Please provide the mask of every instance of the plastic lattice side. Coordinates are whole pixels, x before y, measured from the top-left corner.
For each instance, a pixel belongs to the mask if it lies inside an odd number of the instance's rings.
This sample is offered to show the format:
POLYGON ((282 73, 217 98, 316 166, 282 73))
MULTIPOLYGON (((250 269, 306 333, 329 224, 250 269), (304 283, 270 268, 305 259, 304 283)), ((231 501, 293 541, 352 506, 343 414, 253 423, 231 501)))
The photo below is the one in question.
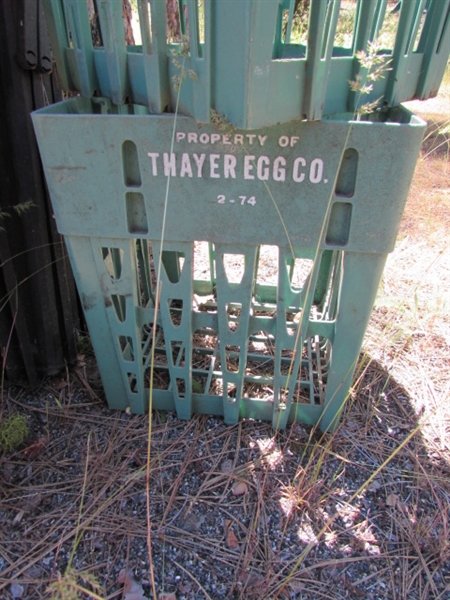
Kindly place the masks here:
POLYGON ((179 110, 201 122, 210 122, 212 109, 223 115, 236 127, 253 129, 300 118, 316 120, 323 116, 355 110, 359 102, 358 96, 349 89, 348 81, 357 80, 370 91, 364 102, 378 100, 381 106, 390 107, 413 98, 427 99, 437 93, 450 54, 450 0, 410 0, 403 2, 398 13, 391 10, 388 0, 357 0, 345 3, 340 0, 311 0, 309 11, 302 15, 295 14, 296 0, 203 0, 179 0, 179 13, 172 28, 167 28, 166 2, 162 0, 136 0, 135 44, 125 35, 121 1, 114 0, 45 0, 46 15, 59 76, 63 89, 78 91, 86 97, 105 96, 118 105, 130 102, 147 106, 153 114, 173 111, 181 82, 179 110), (375 44, 376 53, 384 65, 384 77, 370 78, 371 69, 359 59, 359 53, 370 51, 370 44, 375 44))

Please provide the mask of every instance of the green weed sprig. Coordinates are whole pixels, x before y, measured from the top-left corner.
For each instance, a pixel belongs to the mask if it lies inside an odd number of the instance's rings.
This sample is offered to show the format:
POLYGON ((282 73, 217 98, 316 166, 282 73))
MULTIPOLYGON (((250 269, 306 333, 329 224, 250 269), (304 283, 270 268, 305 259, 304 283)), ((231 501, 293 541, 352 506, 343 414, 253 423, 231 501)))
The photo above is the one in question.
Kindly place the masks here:
POLYGON ((360 72, 356 75, 355 79, 349 81, 350 90, 357 94, 356 111, 356 119, 360 120, 362 116, 368 115, 373 113, 380 107, 383 96, 381 96, 375 100, 358 106, 362 96, 372 94, 375 82, 385 77, 386 73, 389 69, 388 66, 391 60, 386 60, 386 56, 379 53, 381 47, 377 40, 372 42, 368 41, 367 50, 358 51, 355 55, 361 68, 360 72))
POLYGON ((88 572, 77 572, 73 567, 68 567, 62 576, 59 572, 56 579, 48 588, 51 600, 79 600, 80 593, 94 600, 103 600, 102 588, 93 574, 88 572), (90 589, 87 590, 87 585, 90 589))
POLYGON ((0 211, 0 231, 5 231, 5 229, 2 225, 3 219, 12 217, 11 211, 13 211, 19 216, 20 216, 27 212, 30 208, 35 207, 34 203, 31 199, 13 206, 6 207, 0 211))
POLYGON ((11 415, 0 424, 0 450, 4 450, 7 452, 12 452, 22 445, 28 434, 27 420, 25 416, 19 415, 11 415))
POLYGON ((187 74, 192 80, 198 80, 198 76, 194 70, 185 68, 185 59, 190 53, 190 41, 189 36, 183 35, 178 48, 171 50, 172 58, 172 62, 177 69, 179 69, 179 73, 172 77, 173 86, 176 93, 178 93, 182 83, 185 79, 187 74))

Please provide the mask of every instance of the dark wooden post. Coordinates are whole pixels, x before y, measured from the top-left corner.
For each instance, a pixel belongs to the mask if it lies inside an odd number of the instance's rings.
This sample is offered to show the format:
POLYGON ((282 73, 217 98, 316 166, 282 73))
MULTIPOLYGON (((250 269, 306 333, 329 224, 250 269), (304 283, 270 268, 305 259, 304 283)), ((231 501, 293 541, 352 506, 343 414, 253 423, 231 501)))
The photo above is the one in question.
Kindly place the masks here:
POLYGON ((66 366, 76 361, 76 343, 74 329, 79 326, 78 303, 69 263, 61 236, 57 233, 47 192, 30 116, 32 111, 62 98, 51 72, 52 68, 50 50, 40 0, 0 0, 0 210, 10 213, 11 217, 2 219, 0 237, 0 343, 3 357, 6 352, 6 375, 10 380, 26 379, 34 384, 42 376, 55 374, 66 366), (16 214, 14 207, 30 202, 34 204, 21 215, 16 214))

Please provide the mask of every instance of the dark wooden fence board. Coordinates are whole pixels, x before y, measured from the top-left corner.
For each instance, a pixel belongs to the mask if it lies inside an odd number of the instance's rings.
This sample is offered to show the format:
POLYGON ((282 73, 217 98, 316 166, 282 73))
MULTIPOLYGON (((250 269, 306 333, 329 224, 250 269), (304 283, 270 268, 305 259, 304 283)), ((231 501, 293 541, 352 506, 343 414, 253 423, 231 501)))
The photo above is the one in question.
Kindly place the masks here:
POLYGON ((2 219, 4 231, 0 232, 0 342, 3 355, 8 347, 6 374, 10 380, 27 379, 34 384, 42 376, 55 374, 76 361, 76 341, 74 331, 79 326, 79 308, 69 263, 61 236, 57 233, 47 192, 31 120, 30 113, 34 110, 61 99, 55 80, 48 72, 47 55, 31 69, 24 58, 24 51, 30 43, 32 27, 41 36, 40 45, 48 55, 42 28, 38 28, 40 12, 38 0, 1 0, 0 5, 0 209, 9 211, 11 218, 2 219), (11 207, 32 200, 34 206, 19 217, 11 207), (27 36, 23 34, 23 26, 27 24, 27 36))

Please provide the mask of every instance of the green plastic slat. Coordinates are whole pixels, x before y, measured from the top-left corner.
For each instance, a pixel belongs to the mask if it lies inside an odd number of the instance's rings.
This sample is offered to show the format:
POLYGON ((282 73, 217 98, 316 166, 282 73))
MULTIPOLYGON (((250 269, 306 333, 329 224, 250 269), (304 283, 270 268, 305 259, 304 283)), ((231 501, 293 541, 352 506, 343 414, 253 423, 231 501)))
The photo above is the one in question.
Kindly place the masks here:
POLYGON ((102 95, 110 97, 114 103, 119 105, 124 103, 127 93, 127 55, 125 41, 125 34, 122 11, 122 3, 115 0, 100 0, 99 5, 98 15, 103 45, 103 51, 95 51, 95 57, 97 70, 102 95))
POLYGON ((187 0, 190 29, 190 51, 191 67, 195 74, 192 88, 193 92, 193 111, 192 116, 198 121, 207 123, 210 119, 211 97, 211 61, 212 47, 211 42, 212 28, 211 21, 212 15, 211 0, 205 0, 203 5, 204 11, 204 33, 205 39, 202 45, 200 41, 198 2, 195 0, 187 0), (195 85, 197 80, 200 85, 195 85))
POLYGON ((311 282, 309 286, 296 293, 291 286, 288 266, 293 254, 283 249, 279 254, 279 279, 277 301, 277 318, 275 371, 272 426, 277 429, 282 429, 286 427, 296 389, 296 383, 299 378, 299 371, 302 360, 302 351, 305 338, 306 340, 315 287, 320 266, 320 257, 310 274, 311 282), (286 375, 281 375, 282 361, 282 353, 286 350, 293 350, 294 358, 286 375), (298 315, 302 315, 294 328, 289 322, 290 335, 288 331, 287 314, 293 310, 298 310, 298 315))
POLYGON ((64 8, 66 24, 68 34, 69 46, 65 50, 73 84, 80 89, 81 93, 86 96, 92 96, 96 88, 97 79, 94 64, 94 57, 93 48, 87 3, 76 1, 78 0, 64 0, 64 8))
MULTIPOLYGON (((174 249, 178 252, 170 252, 172 244, 168 243, 163 246, 169 251, 171 256, 183 255, 184 261, 183 268, 175 281, 173 275, 168 273, 164 264, 164 257, 161 272, 161 282, 160 309, 166 352, 168 359, 168 368, 171 379, 171 388, 177 413, 182 419, 188 419, 193 415, 192 402, 192 317, 192 245, 187 243, 174 245, 174 249)), ((153 246, 156 273, 158 272, 161 256, 161 245, 158 241, 153 246)))
POLYGON ((151 275, 150 266, 147 258, 149 251, 148 241, 144 239, 136 242, 136 261, 137 266, 136 275, 137 279, 135 285, 139 285, 141 282, 142 288, 142 302, 144 306, 155 305, 155 298, 151 283, 151 275))
POLYGON ((333 41, 339 14, 339 1, 332 0, 331 2, 312 3, 308 32, 308 43, 306 65, 305 96, 303 110, 307 118, 313 120, 319 119, 322 115, 331 63, 331 57, 333 49, 333 41))
POLYGON ((366 50, 368 43, 371 38, 371 33, 372 25, 376 12, 377 6, 380 2, 377 0, 367 0, 363 3, 358 3, 355 18, 355 28, 352 52, 353 55, 362 50, 366 50))
POLYGON ((248 123, 250 128, 266 117, 268 100, 272 92, 269 76, 273 57, 273 43, 278 14, 278 2, 251 2, 247 1, 232 3, 220 2, 213 4, 213 39, 215 50, 213 59, 214 83, 214 107, 217 112, 225 116, 232 123, 243 122, 248 123))
POLYGON ((323 2, 321 3, 311 3, 308 38, 306 69, 305 91, 304 106, 303 111, 307 118, 313 120, 321 118, 324 100, 324 94, 327 82, 329 56, 323 58, 322 54, 324 30, 328 12, 334 9, 334 3, 323 2))
POLYGON ((375 12, 371 26, 371 30, 370 41, 377 39, 382 28, 383 24, 388 8, 388 0, 378 0, 375 12))
POLYGON ((146 0, 138 0, 139 17, 141 26, 142 44, 142 52, 128 52, 127 55, 130 81, 133 97, 137 103, 148 106, 152 112, 160 113, 165 111, 170 105, 170 86, 168 80, 167 63, 166 24, 165 7, 163 3, 154 0, 150 3, 146 0), (150 20, 154 27, 150 28, 150 20))
POLYGON ((420 40, 418 52, 423 54, 423 66, 419 78, 417 89, 417 97, 421 99, 426 99, 437 95, 442 78, 446 69, 450 52, 450 0, 434 0, 430 5, 428 9, 428 17, 424 25, 424 30, 420 40))
POLYGON ((226 423, 234 423, 238 422, 243 396, 243 382, 246 369, 247 357, 247 343, 248 339, 255 268, 256 248, 250 248, 237 244, 229 245, 215 244, 216 285, 218 320, 218 332, 221 367, 223 375, 223 412, 226 423), (237 284, 229 283, 224 265, 224 255, 232 256, 238 254, 244 258, 244 269, 241 281, 237 284), (236 371, 233 363, 229 369, 229 347, 234 348, 231 352, 238 361, 238 367, 236 371), (234 312, 238 313, 235 318, 230 315, 234 312))
POLYGON ((139 412, 139 406, 135 405, 123 377, 122 365, 117 348, 117 341, 113 337, 107 312, 109 309, 103 300, 103 294, 99 289, 99 281, 103 281, 108 286, 111 277, 101 267, 99 272, 97 268, 101 247, 117 247, 123 244, 123 240, 98 240, 94 238, 90 239, 85 237, 72 236, 65 239, 71 261, 72 268, 78 288, 86 320, 89 330, 92 334, 92 342, 100 372, 103 386, 110 408, 124 410, 130 405, 135 412, 139 412))
POLYGON ((65 58, 65 49, 69 47, 68 33, 65 24, 63 7, 60 0, 43 0, 43 6, 45 10, 47 25, 52 42, 52 54, 57 67, 58 75, 61 87, 65 90, 71 90, 72 86, 68 69, 65 58))
POLYGON ((389 105, 398 105, 401 101, 406 77, 410 76, 410 64, 411 46, 415 39, 414 33, 417 33, 426 0, 412 0, 409 2, 403 2, 400 12, 400 16, 396 38, 394 47, 392 60, 389 65, 388 79, 386 87, 385 100, 389 105))
POLYGON ((286 30, 286 42, 290 44, 292 33, 292 29, 295 7, 295 0, 286 0, 286 1, 283 6, 281 7, 285 9, 287 8, 289 10, 288 19, 286 30))
MULTIPOLYGON (((370 0, 362 4, 360 2, 357 7, 357 11, 355 19, 355 28, 352 52, 353 57, 351 80, 356 82, 358 75, 363 75, 361 65, 356 56, 358 52, 367 50, 369 41, 373 38, 373 33, 371 37, 371 32, 375 19, 377 8, 379 9, 380 5, 379 0, 370 0)), ((358 97, 357 93, 350 91, 348 97, 347 110, 353 112, 357 109, 358 97)))
POLYGON ((333 429, 337 426, 342 409, 348 396, 348 392, 370 315, 375 299, 386 259, 386 255, 381 254, 377 255, 345 253, 343 257, 342 274, 342 280, 340 286, 339 303, 346 308, 339 313, 333 338, 333 352, 327 379, 327 389, 319 427, 323 430, 333 429), (344 347, 345 351, 335 352, 344 347))

